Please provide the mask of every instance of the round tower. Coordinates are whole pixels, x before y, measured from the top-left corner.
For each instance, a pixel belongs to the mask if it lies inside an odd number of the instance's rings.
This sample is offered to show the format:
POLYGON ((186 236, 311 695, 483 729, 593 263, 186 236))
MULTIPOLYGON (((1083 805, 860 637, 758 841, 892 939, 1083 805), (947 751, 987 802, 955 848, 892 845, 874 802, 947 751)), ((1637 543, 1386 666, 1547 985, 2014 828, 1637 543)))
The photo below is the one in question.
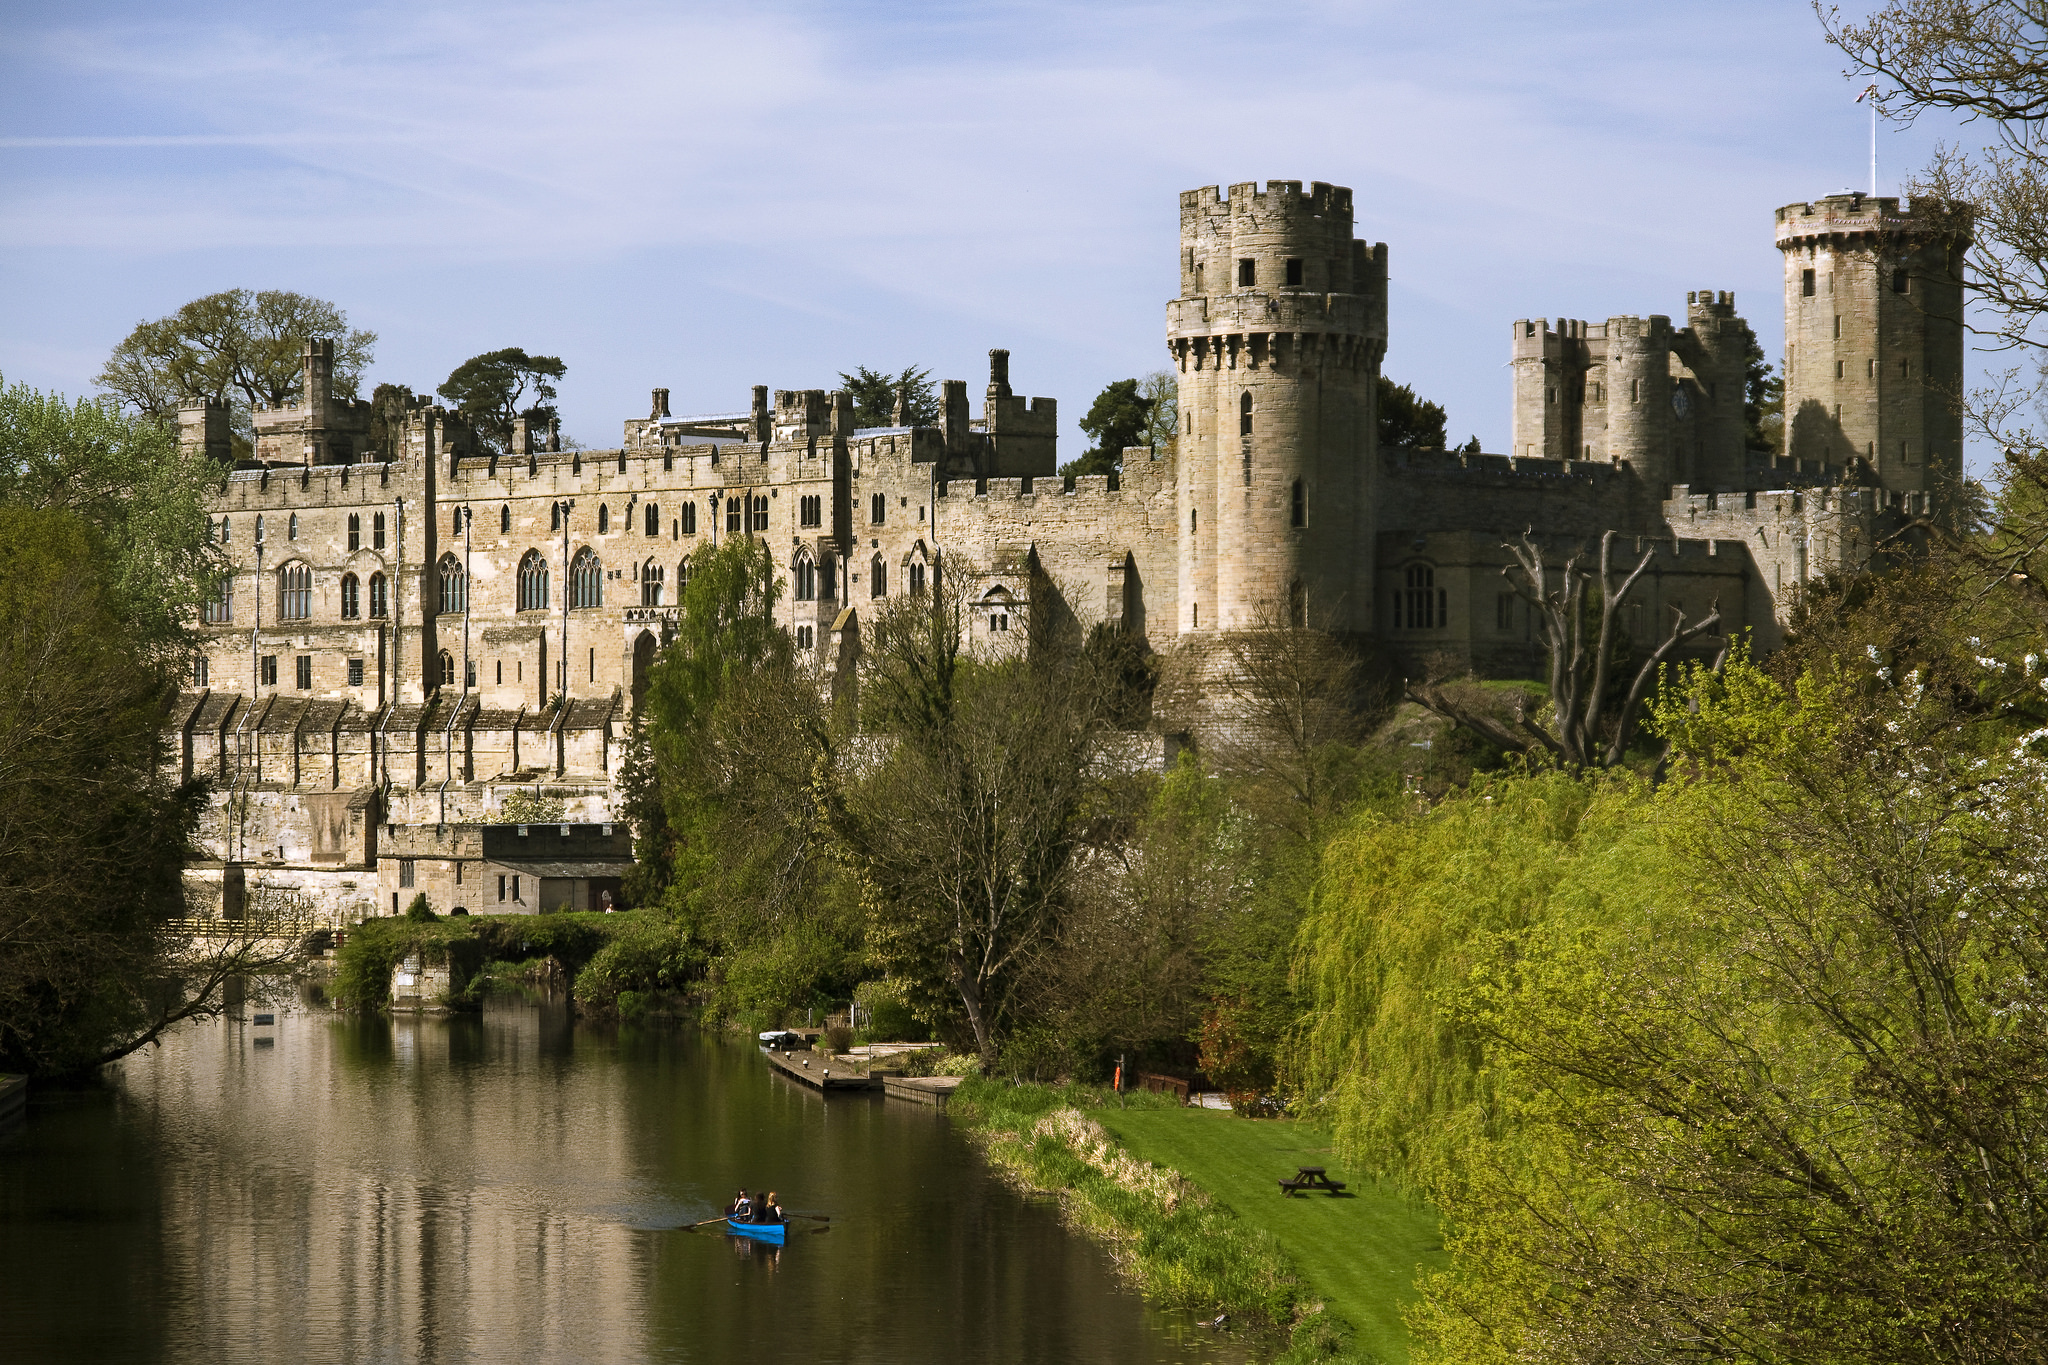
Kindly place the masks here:
POLYGON ((1168 344, 1179 376, 1180 632, 1238 629, 1278 617, 1337 631, 1370 631, 1373 609, 1376 382, 1386 342, 1386 247, 1353 240, 1352 191, 1318 182, 1273 181, 1232 186, 1226 199, 1215 185, 1181 194, 1181 290, 1167 312, 1168 344))
POLYGON ((1606 391, 1607 438, 1611 459, 1628 461, 1660 500, 1678 473, 1674 447, 1674 388, 1671 366, 1673 332, 1669 317, 1655 314, 1647 318, 1625 315, 1607 319, 1608 341, 1606 391))
POLYGON ((1783 257, 1785 298, 1785 411, 1788 455, 1842 466, 1862 460, 1879 487, 1899 494, 1946 490, 1961 481, 1963 426, 1953 403, 1961 388, 1963 359, 1961 266, 1969 241, 1969 217, 1952 205, 1922 201, 1902 210, 1898 199, 1846 193, 1777 209, 1775 237, 1783 257))

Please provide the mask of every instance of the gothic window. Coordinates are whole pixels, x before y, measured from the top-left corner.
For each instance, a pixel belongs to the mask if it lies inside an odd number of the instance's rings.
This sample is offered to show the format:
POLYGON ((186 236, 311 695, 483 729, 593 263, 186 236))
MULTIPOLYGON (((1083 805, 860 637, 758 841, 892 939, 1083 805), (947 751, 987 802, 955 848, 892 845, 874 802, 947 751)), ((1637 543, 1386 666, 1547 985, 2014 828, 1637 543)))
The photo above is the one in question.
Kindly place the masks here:
POLYGON ((836 559, 830 555, 824 555, 820 561, 819 586, 821 600, 836 600, 837 586, 837 570, 836 559))
POLYGON ((230 522, 229 517, 223 516, 219 524, 219 541, 223 544, 227 544, 231 541, 230 522))
POLYGON ((372 548, 378 550, 385 549, 385 514, 381 512, 373 513, 372 524, 372 548))
POLYGON ((509 504, 501 505, 500 524, 500 534, 509 534, 511 527, 511 516, 509 504))
POLYGON ((817 597, 817 572, 815 563, 808 552, 799 552, 793 567, 795 599, 799 601, 814 601, 817 597))
POLYGON ((386 577, 382 572, 371 574, 369 582, 369 617, 377 619, 388 617, 388 585, 386 577))
POLYGON ((1306 527, 1306 506, 1305 487, 1302 480, 1297 479, 1292 482, 1290 512, 1290 526, 1297 528, 1306 527))
POLYGON ((517 611, 545 610, 548 606, 549 588, 549 576, 546 560, 536 551, 529 550, 520 561, 517 578, 517 611))
POLYGON ((583 547, 573 558, 570 570, 570 607, 574 609, 599 607, 601 601, 602 566, 598 558, 589 547, 583 547))
POLYGON ((255 525, 255 541, 256 545, 263 545, 265 538, 265 517, 259 513, 256 518, 255 525))
POLYGON ((561 529, 561 507, 560 502, 551 504, 551 512, 550 531, 557 531, 561 529))
POLYGON ((205 624, 229 624, 232 620, 232 575, 222 574, 216 579, 214 591, 202 605, 202 618, 205 624))
POLYGON ((642 606, 659 607, 662 602, 663 579, 665 575, 665 568, 650 557, 642 566, 640 577, 642 592, 642 606))
POLYGON ((800 625, 796 631, 796 644, 801 649, 809 650, 815 648, 815 627, 808 625, 800 625))
POLYGON ((913 561, 908 567, 908 585, 910 593, 914 596, 922 596, 926 586, 926 564, 921 561, 913 561))
POLYGON ((598 509, 597 528, 600 535, 609 533, 609 511, 607 505, 601 504, 598 509))
POLYGON ((360 615, 360 584, 356 574, 343 574, 340 585, 341 617, 345 619, 357 619, 360 615))
POLYGON ((462 535, 464 528, 464 508, 458 506, 451 509, 451 535, 458 537, 462 535))
POLYGON ((684 504, 681 510, 681 533, 687 535, 695 535, 697 531, 697 506, 693 501, 684 504))
POLYGON ((438 565, 438 611, 443 614, 467 612, 467 592, 466 577, 460 562, 452 553, 443 556, 438 565))
POLYGON ((645 506, 643 519, 644 533, 649 536, 658 536, 661 531, 661 518, 658 504, 649 503, 645 506))
POLYGON ((886 596, 886 562, 877 554, 871 561, 870 572, 871 598, 881 598, 886 596))
POLYGON ((347 519, 347 549, 352 552, 361 549, 361 521, 360 514, 350 513, 347 519))
POLYGON ((279 595, 279 618, 285 620, 304 620, 310 618, 312 587, 311 568, 302 562, 295 562, 280 567, 278 573, 279 595))
POLYGON ((443 685, 454 685, 456 678, 455 662, 451 652, 444 650, 439 652, 438 661, 439 668, 438 673, 439 682, 443 685))
POLYGON ((877 492, 870 497, 870 523, 876 525, 884 524, 886 512, 886 496, 877 492))
POLYGON ((1253 397, 1248 391, 1241 395, 1240 404, 1240 435, 1248 437, 1252 434, 1253 406, 1253 397))
POLYGON ((758 495, 751 498, 752 512, 752 531, 757 532, 764 532, 768 530, 769 523, 768 498, 764 495, 758 495))
POLYGON ((1433 567, 1425 564, 1414 564, 1406 568, 1403 589, 1397 596, 1395 616, 1397 628, 1416 630, 1434 629, 1447 625, 1447 590, 1435 588, 1433 567))
POLYGON ((737 534, 741 529, 741 519, 740 502, 737 496, 726 499, 726 529, 728 533, 737 534))
POLYGON ((296 513, 288 515, 287 536, 288 541, 296 541, 298 530, 298 519, 296 513))
POLYGON ((690 571, 690 560, 686 557, 680 561, 678 566, 677 601, 680 605, 689 581, 690 571))

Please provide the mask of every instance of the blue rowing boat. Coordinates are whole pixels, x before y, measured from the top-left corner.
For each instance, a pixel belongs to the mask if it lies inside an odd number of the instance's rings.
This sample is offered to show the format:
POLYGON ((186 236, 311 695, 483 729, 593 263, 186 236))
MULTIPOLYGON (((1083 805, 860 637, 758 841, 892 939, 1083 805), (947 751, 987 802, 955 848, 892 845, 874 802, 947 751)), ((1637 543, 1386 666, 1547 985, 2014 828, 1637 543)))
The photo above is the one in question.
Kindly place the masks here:
POLYGON ((781 1223, 747 1223, 728 1220, 727 1227, 731 1233, 776 1245, 784 1244, 788 1225, 781 1223))

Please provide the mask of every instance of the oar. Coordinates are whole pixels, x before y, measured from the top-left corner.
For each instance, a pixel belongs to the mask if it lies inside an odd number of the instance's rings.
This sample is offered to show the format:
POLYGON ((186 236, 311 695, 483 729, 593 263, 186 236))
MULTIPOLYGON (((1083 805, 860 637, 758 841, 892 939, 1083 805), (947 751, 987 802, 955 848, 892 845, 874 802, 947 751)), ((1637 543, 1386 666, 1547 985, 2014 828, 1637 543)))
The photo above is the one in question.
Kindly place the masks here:
POLYGON ((728 1215, 703 1220, 684 1226, 678 1230, 689 1231, 705 1225, 730 1221, 728 1215))

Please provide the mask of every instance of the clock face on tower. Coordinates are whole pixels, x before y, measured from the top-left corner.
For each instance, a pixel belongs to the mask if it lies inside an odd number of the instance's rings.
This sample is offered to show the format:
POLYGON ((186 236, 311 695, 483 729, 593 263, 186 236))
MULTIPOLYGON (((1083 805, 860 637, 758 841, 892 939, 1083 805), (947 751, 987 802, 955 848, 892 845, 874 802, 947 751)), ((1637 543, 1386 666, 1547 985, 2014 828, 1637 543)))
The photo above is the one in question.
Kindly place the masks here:
POLYGON ((1671 398, 1671 404, 1677 418, 1684 419, 1690 414, 1691 402, 1688 391, 1682 386, 1675 386, 1671 398))

